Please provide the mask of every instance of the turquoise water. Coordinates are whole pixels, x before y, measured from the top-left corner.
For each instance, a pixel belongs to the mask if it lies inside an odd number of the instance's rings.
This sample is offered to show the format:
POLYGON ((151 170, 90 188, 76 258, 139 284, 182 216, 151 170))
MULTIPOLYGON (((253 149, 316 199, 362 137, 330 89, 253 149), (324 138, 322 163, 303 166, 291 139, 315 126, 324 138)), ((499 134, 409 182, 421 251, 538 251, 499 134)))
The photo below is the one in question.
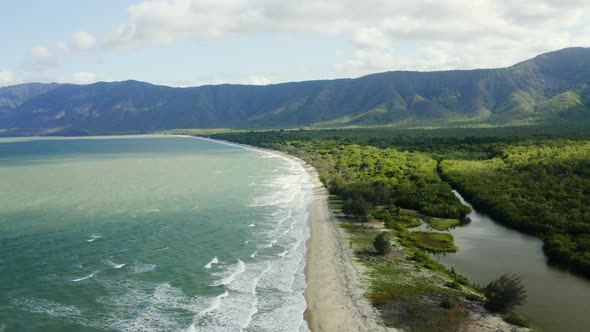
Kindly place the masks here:
POLYGON ((311 177, 300 164, 275 154, 186 137, 147 136, 64 139, 1 139, 0 147, 0 331, 306 331, 304 291, 305 242, 309 236, 307 208, 311 200, 311 177))

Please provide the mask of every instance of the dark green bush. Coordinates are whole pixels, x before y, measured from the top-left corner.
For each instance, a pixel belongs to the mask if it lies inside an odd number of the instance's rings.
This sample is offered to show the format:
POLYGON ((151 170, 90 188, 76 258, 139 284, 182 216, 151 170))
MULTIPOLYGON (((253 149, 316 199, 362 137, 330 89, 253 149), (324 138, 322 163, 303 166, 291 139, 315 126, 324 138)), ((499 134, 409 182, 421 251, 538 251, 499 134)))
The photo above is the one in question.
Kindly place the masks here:
POLYGON ((484 290, 484 294, 487 299, 486 308, 495 311, 502 312, 506 312, 513 309, 515 307, 524 303, 527 297, 525 289, 519 276, 510 274, 506 274, 495 280, 489 283, 484 290))
POLYGON ((451 297, 446 297, 441 301, 440 306, 447 309, 453 308, 456 304, 454 299, 451 297))
POLYGON ((384 255, 390 252, 391 250, 391 237, 389 233, 390 232, 384 231, 377 235, 373 243, 374 247, 376 250, 380 255, 384 255))

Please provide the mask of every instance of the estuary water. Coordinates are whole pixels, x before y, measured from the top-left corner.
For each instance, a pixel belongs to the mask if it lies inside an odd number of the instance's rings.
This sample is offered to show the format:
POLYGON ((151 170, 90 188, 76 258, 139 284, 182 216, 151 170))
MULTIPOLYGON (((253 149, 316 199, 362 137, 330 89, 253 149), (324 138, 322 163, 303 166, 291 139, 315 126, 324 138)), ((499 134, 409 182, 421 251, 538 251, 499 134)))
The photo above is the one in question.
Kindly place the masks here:
MULTIPOLYGON (((521 233, 503 226, 488 216, 474 209, 470 215, 471 223, 451 230, 459 252, 443 255, 437 255, 438 260, 448 267, 454 266, 458 272, 466 276, 473 282, 484 285, 506 273, 513 273, 521 276, 528 293, 527 303, 517 309, 546 331, 565 332, 577 332, 590 331, 590 281, 548 265, 542 249, 542 241, 538 238, 521 233)), ((470 206, 457 191, 453 191, 463 204, 470 206)))
POLYGON ((276 154, 187 137, 142 136, 126 137, 0 139, 0 331, 308 331, 303 315, 306 306, 303 294, 305 286, 304 268, 312 187, 310 175, 299 163, 276 154))

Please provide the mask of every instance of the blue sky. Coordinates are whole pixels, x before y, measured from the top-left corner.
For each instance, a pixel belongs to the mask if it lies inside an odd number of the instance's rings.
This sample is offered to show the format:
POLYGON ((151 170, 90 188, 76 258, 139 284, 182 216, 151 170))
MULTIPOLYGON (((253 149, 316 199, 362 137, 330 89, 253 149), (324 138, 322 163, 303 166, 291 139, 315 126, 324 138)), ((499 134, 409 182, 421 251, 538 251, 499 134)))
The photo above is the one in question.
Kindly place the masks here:
POLYGON ((4 43, 0 57, 0 86, 34 81, 84 83, 133 79, 174 86, 190 86, 221 83, 264 84, 315 79, 354 77, 389 70, 441 70, 507 66, 544 52, 572 46, 590 46, 590 6, 586 0, 525 0, 517 1, 495 0, 400 1, 388 0, 331 0, 100 0, 65 0, 43 1, 22 0, 18 1, 2 1, 2 18, 0 22, 0 39, 4 43))

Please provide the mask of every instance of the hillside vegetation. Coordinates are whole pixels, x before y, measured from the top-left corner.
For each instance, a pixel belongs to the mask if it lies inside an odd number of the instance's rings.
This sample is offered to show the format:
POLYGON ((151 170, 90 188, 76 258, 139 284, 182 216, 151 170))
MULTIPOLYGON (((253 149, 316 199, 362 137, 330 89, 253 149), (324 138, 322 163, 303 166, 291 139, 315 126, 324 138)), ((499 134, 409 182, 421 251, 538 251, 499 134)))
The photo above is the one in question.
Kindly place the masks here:
POLYGON ((379 73, 354 79, 341 79, 278 84, 263 86, 229 85, 205 86, 189 88, 175 88, 134 81, 99 83, 87 85, 59 84, 27 84, 0 88, 0 131, 5 135, 51 134, 68 135, 123 133, 142 133, 175 128, 289 128, 316 127, 371 126, 455 125, 490 124, 495 125, 553 123, 568 123, 586 121, 590 118, 590 48, 570 48, 544 54, 507 68, 432 72, 415 72, 403 71, 379 73))

